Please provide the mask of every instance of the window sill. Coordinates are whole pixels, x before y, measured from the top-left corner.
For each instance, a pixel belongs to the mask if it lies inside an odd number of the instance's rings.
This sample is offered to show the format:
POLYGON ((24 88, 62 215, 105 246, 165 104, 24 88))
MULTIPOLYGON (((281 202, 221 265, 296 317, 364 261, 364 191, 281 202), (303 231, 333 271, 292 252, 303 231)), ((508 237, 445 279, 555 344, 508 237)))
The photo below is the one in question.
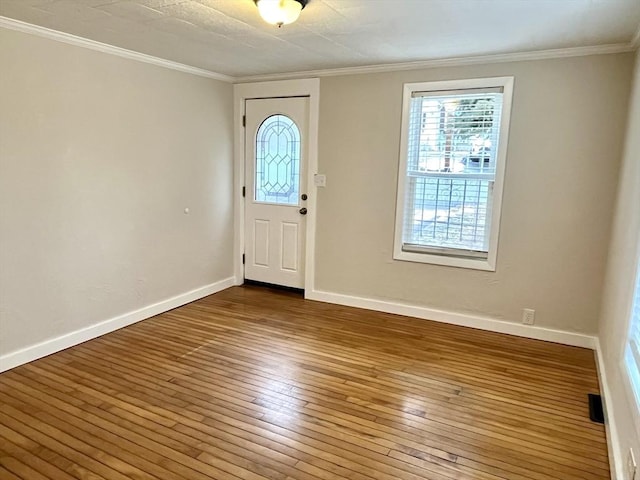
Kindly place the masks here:
POLYGON ((393 259, 396 260, 430 264, 478 270, 495 272, 495 262, 491 258, 487 259, 481 258, 476 259, 472 258, 462 258, 453 256, 424 253, 409 252, 401 250, 399 251, 394 251, 393 259))

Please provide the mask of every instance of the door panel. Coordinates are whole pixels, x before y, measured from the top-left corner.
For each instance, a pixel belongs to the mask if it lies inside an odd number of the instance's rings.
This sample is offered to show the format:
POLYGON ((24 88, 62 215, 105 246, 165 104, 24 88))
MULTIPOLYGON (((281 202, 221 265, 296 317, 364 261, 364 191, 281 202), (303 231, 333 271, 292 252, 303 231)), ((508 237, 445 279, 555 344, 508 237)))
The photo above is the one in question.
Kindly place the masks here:
POLYGON ((281 268, 284 270, 297 271, 298 243, 298 231, 299 227, 297 223, 282 222, 282 263, 281 268))
POLYGON ((269 220, 264 220, 256 219, 254 226, 254 264, 257 266, 267 267, 269 264, 269 220))
POLYGON ((304 288, 305 217, 301 210, 307 203, 300 198, 306 191, 306 145, 309 108, 309 99, 305 97, 290 98, 254 99, 246 101, 245 160, 245 178, 247 195, 245 199, 245 279, 299 288, 304 288))

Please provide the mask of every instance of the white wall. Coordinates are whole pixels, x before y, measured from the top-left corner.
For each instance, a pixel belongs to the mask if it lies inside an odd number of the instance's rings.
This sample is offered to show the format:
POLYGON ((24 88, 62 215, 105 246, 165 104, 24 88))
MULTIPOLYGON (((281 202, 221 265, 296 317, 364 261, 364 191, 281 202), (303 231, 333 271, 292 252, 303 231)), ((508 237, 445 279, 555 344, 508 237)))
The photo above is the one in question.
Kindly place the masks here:
POLYGON ((615 423, 612 428, 617 431, 617 439, 622 457, 622 463, 626 462, 626 455, 630 447, 634 448, 637 461, 640 462, 640 411, 635 414, 629 391, 626 387, 622 359, 627 331, 635 273, 636 257, 640 240, 640 50, 636 56, 633 90, 629 102, 629 118, 626 133, 626 141, 622 166, 609 255, 600 322, 599 334, 606 377, 610 392, 606 399, 608 411, 614 413, 615 423))
POLYGON ((13 352, 232 276, 232 85, 0 28, 0 280, 0 356, 13 352))
POLYGON ((315 288, 319 290, 474 314, 519 323, 523 307, 536 309, 536 325, 587 334, 596 334, 613 207, 622 148, 633 57, 630 53, 549 60, 321 78, 320 108, 319 172, 327 174, 327 187, 318 191, 315 288), (403 82, 408 82, 515 75, 512 116, 508 150, 500 240, 496 273, 392 260, 392 254, 403 82))

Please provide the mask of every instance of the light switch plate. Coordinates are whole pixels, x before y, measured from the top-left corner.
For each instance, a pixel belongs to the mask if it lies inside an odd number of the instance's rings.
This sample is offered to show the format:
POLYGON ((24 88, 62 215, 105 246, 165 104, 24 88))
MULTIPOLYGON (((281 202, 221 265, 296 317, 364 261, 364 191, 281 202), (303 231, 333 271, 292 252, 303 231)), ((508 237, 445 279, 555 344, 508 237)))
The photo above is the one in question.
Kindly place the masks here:
POLYGON ((322 174, 315 174, 314 177, 314 185, 317 187, 326 187, 326 175, 322 174))

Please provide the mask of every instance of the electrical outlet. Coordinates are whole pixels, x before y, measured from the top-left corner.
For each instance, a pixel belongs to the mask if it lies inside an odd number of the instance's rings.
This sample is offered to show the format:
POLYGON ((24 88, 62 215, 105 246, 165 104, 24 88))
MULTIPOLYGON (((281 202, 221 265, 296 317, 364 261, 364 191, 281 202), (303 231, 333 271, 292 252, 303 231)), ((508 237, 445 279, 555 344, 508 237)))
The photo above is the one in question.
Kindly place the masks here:
POLYGON ((639 480, 640 476, 638 475, 638 471, 636 462, 634 456, 633 449, 630 448, 628 453, 627 460, 626 472, 626 476, 628 480, 639 480))
POLYGON ((535 310, 531 309, 523 309, 522 322, 523 324, 528 325, 534 325, 535 321, 535 310))

